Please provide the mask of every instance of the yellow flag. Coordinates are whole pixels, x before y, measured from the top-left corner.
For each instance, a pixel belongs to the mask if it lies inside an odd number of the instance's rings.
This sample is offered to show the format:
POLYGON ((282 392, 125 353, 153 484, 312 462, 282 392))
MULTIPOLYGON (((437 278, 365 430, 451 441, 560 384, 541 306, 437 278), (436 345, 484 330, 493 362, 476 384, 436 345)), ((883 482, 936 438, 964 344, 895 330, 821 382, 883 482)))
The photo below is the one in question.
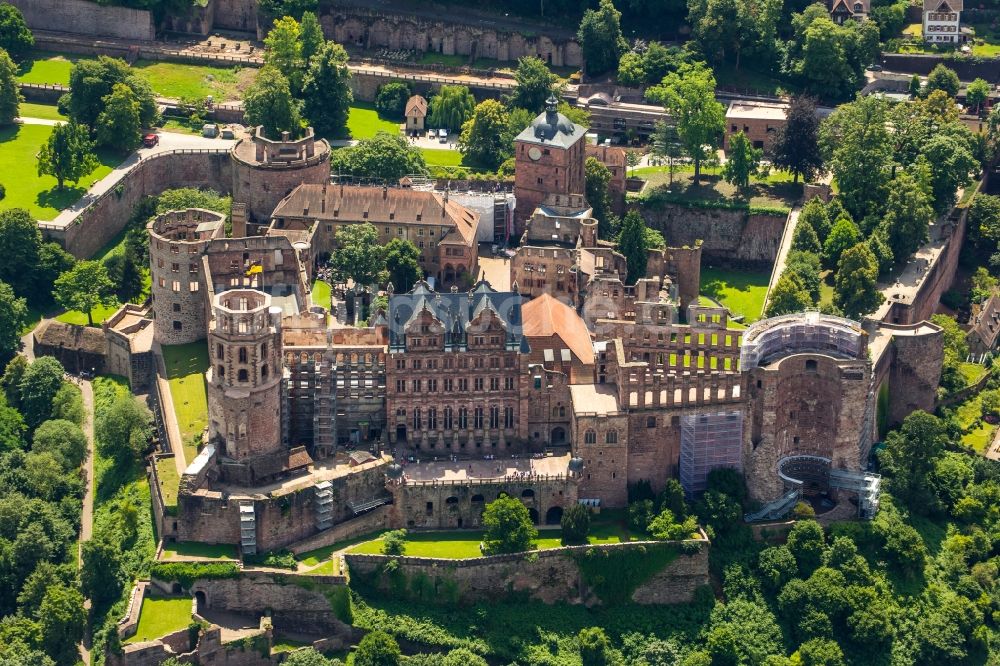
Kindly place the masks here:
POLYGON ((249 277, 256 274, 262 274, 263 268, 260 262, 252 265, 246 273, 246 276, 249 277))

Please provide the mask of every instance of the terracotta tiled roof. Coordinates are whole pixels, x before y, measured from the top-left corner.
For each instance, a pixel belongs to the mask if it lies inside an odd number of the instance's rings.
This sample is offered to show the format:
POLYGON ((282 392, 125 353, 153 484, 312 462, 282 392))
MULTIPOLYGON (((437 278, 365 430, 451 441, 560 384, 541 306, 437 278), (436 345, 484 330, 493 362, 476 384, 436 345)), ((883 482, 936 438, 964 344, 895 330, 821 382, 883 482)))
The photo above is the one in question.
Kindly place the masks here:
MULTIPOLYGON (((373 224, 416 225, 450 224, 455 228, 465 245, 474 241, 479 218, 478 214, 453 201, 446 201, 439 193, 402 188, 381 188, 377 187, 304 184, 299 186, 279 203, 273 214, 275 218, 304 218, 332 222, 369 222, 373 224)), ((450 241, 446 236, 441 242, 450 241)))
POLYGON ((528 337, 545 337, 558 336, 579 360, 585 364, 594 364, 594 353, 590 334, 583 319, 571 308, 548 294, 543 294, 522 306, 524 335, 528 337))
POLYGON ((923 0, 923 10, 926 12, 959 12, 963 11, 964 5, 964 0, 923 0))
POLYGON ((426 99, 419 95, 413 95, 408 100, 405 107, 405 114, 408 118, 410 116, 425 117, 427 113, 427 103, 426 99))

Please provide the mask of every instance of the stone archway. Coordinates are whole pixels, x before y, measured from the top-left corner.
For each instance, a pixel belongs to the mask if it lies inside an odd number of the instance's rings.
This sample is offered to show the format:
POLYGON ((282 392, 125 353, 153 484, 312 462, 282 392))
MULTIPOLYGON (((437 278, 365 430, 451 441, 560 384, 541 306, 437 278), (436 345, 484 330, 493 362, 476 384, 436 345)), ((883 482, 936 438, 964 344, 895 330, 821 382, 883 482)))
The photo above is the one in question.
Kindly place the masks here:
POLYGON ((534 508, 529 508, 529 514, 532 524, 539 525, 539 516, 538 511, 534 508))
POLYGON ((565 444, 566 440, 566 430, 562 427, 554 427, 551 432, 551 444, 555 445, 560 444, 565 444))
POLYGON ((561 523, 563 512, 563 508, 560 506, 553 506, 546 511, 545 524, 548 525, 557 525, 561 523))

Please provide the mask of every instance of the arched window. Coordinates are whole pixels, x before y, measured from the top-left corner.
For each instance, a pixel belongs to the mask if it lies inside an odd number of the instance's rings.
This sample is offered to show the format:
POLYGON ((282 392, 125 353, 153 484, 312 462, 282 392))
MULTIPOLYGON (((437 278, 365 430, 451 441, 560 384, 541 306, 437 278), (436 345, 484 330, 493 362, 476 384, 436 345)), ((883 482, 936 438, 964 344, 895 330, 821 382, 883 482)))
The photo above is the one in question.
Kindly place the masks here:
POLYGON ((243 382, 248 382, 248 373, 246 369, 240 369, 238 372, 238 381, 243 382))
POLYGON ((267 364, 263 364, 261 368, 261 374, 262 380, 267 380, 269 373, 268 365, 267 364))
POLYGON ((606 444, 618 444, 618 434, 616 430, 609 430, 606 434, 606 444))
POLYGON ((218 373, 220 378, 224 378, 225 376, 225 369, 223 365, 219 365, 218 368, 218 373))
POLYGON ((596 432, 593 430, 587 430, 584 435, 584 444, 596 444, 596 432))
POLYGON ((248 358, 247 349, 244 347, 239 347, 239 363, 248 363, 248 358))
POLYGON ((561 417, 565 417, 566 413, 566 411, 564 406, 559 406, 559 416, 561 417))

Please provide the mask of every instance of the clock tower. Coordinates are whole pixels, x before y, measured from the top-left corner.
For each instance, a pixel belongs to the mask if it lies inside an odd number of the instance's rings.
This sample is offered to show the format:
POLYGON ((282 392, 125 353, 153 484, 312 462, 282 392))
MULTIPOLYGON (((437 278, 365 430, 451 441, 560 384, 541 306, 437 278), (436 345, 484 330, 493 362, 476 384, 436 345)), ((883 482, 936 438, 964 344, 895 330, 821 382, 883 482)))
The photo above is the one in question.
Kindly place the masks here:
POLYGON ((519 241, 527 221, 539 205, 551 194, 585 194, 585 136, 587 128, 573 123, 557 111, 558 100, 551 95, 546 102, 546 110, 515 138, 515 187, 514 191, 516 202, 512 242, 519 241))

